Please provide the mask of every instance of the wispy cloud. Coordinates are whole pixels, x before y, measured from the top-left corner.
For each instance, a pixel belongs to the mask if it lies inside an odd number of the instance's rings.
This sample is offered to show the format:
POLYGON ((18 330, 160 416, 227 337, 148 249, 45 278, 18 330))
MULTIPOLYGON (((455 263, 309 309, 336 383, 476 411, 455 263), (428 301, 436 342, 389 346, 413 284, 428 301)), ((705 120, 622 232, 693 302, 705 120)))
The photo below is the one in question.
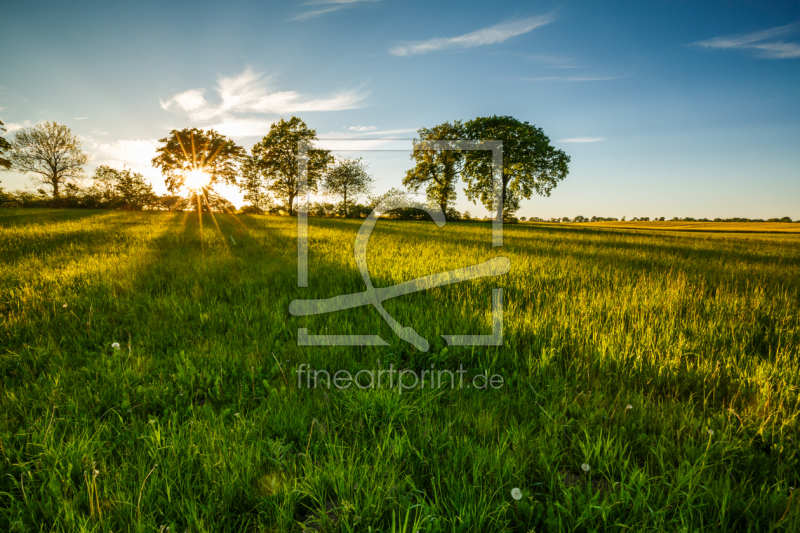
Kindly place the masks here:
POLYGON ((305 20, 343 9, 348 7, 352 7, 360 3, 369 2, 378 2, 382 0, 319 0, 305 3, 306 6, 320 6, 320 7, 306 11, 288 20, 293 21, 305 20))
POLYGON ((775 59, 800 58, 800 43, 775 40, 779 36, 795 33, 800 29, 800 22, 790 24, 752 33, 717 37, 707 40, 692 43, 693 46, 716 49, 740 49, 753 51, 757 57, 775 59))
POLYGON ((435 51, 451 49, 462 49, 493 44, 501 43, 513 37, 524 34, 551 23, 554 19, 551 14, 523 19, 506 21, 495 25, 456 37, 444 38, 434 38, 429 40, 404 43, 391 48, 388 52, 397 56, 409 56, 423 54, 435 51))
POLYGON ((346 128, 347 130, 357 132, 368 132, 373 131, 377 129, 375 126, 351 126, 346 128))
POLYGON ((606 77, 592 76, 565 76, 567 77, 559 76, 535 77, 521 78, 526 81, 542 81, 565 82, 580 82, 603 81, 623 79, 631 76, 629 75, 625 76, 610 76, 606 77))
POLYGON ((74 118, 74 120, 85 120, 91 118, 89 117, 78 117, 74 118))
POLYGON ((332 111, 350 109, 361 106, 366 94, 359 89, 344 90, 329 96, 315 98, 303 95, 295 91, 279 91, 270 89, 269 78, 248 68, 237 76, 219 78, 216 90, 219 97, 218 103, 209 102, 205 97, 205 89, 191 89, 174 95, 166 101, 161 101, 161 107, 166 110, 184 113, 194 121, 218 121, 214 127, 221 132, 236 136, 258 135, 267 131, 271 122, 250 117, 241 117, 240 114, 282 114, 315 111, 332 111))
POLYGON ((606 139, 602 137, 577 137, 575 138, 570 138, 560 139, 555 142, 563 143, 585 143, 600 142, 606 139))

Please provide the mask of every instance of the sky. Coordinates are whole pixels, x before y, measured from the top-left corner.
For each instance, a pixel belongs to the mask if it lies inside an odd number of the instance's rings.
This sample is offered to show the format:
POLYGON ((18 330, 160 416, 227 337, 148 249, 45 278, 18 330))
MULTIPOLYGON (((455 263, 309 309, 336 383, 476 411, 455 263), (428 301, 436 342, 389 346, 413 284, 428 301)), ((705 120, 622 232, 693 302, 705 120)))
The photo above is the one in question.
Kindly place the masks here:
MULTIPOLYGON (((4 4, 0 27, 0 117, 12 137, 15 130, 47 120, 67 125, 80 137, 95 166, 102 164, 139 171, 162 193, 164 180, 150 163, 158 143, 172 128, 213 127, 249 150, 280 117, 300 116, 323 139, 339 142, 337 154, 363 157, 377 181, 376 193, 401 186, 416 129, 450 121, 505 114, 541 127, 555 145, 571 156, 570 173, 549 196, 523 200, 518 216, 691 217, 800 217, 800 2, 660 1, 471 2, 467 1, 357 0, 177 2, 136 1, 16 2, 4 4), (341 144, 340 139, 357 139, 358 143, 341 144)), ((5 171, 0 178, 6 190, 30 186, 27 177, 5 171)), ((483 217, 486 210, 467 201, 460 185, 457 208, 483 217)), ((224 191, 237 204, 236 190, 224 191)))

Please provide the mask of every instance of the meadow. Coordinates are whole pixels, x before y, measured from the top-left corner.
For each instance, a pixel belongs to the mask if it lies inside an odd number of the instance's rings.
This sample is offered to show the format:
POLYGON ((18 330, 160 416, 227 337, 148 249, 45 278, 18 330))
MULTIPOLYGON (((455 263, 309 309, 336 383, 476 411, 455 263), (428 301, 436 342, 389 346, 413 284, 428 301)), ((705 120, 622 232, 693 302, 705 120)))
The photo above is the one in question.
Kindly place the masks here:
POLYGON ((566 224, 507 224, 502 248, 491 248, 491 224, 470 222, 379 221, 370 240, 369 271, 377 288, 499 257, 510 258, 509 274, 424 291, 385 301, 386 312, 431 342, 426 353, 397 338, 375 309, 365 307, 310 317, 294 317, 287 312, 292 299, 326 298, 365 290, 352 253, 359 220, 310 218, 309 287, 298 289, 295 218, 229 214, 204 217, 201 239, 197 213, 4 209, 0 219, 0 531, 162 532, 379 531, 391 532, 512 531, 800 531, 800 419, 800 235, 663 231, 566 224), (300 365, 329 370, 466 368, 469 380, 481 372, 503 376, 502 388, 298 388, 300 365), (446 347, 441 334, 490 334, 492 288, 504 288, 503 347, 446 347), (388 347, 297 346, 298 327, 312 334, 380 334, 388 347))

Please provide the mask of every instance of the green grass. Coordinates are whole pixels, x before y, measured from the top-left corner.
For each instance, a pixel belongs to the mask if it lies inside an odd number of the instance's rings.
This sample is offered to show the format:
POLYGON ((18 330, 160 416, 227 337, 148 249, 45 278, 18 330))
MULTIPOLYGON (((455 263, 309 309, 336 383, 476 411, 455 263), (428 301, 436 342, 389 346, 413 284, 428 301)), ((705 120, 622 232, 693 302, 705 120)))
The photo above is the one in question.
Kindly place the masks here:
POLYGON ((201 243, 196 214, 28 210, 0 210, 0 531, 271 531, 301 531, 306 526, 328 531, 800 531, 800 504, 789 488, 800 487, 800 388, 800 235, 705 234, 528 224, 505 227, 505 246, 492 249, 490 224, 380 221, 371 239, 369 265, 375 286, 385 286, 504 255, 512 261, 510 274, 404 296, 384 303, 388 313, 432 342, 425 353, 396 338, 374 309, 362 308, 313 317, 292 317, 287 309, 294 298, 321 298, 365 290, 351 251, 360 220, 311 219, 309 288, 297 289, 296 220, 276 217, 216 216, 225 238, 221 239, 207 214, 201 243), (296 371, 302 363, 330 371, 376 369, 382 367, 467 369, 470 377, 485 370, 506 379, 501 389, 298 389, 296 371), (504 347, 445 348, 441 334, 489 334, 492 287, 505 290, 504 347), (381 334, 390 347, 297 347, 297 328, 316 334, 381 334), (509 492, 517 486, 524 496, 516 505, 509 492))

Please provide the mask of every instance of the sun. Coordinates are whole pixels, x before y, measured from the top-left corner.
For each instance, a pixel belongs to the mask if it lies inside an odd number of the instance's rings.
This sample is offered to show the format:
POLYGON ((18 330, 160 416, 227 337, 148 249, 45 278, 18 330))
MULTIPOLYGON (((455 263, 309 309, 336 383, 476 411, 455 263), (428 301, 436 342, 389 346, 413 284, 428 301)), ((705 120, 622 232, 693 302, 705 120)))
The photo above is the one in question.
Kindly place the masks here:
POLYGON ((203 188, 207 186, 210 180, 210 175, 199 169, 192 169, 185 175, 184 186, 192 192, 200 192, 203 188))

